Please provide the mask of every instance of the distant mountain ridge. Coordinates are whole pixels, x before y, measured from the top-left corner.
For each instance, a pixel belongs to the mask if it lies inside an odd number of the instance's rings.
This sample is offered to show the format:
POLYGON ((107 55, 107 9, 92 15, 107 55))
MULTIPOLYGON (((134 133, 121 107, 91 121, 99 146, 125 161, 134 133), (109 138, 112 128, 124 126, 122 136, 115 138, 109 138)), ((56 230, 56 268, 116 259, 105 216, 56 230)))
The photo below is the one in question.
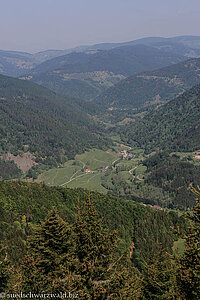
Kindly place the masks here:
POLYGON ((101 105, 102 107, 107 108, 112 107, 116 109, 138 108, 144 105, 150 105, 156 103, 165 102, 171 100, 185 91, 200 83, 200 58, 195 58, 189 60, 160 69, 153 71, 144 72, 127 78, 121 81, 114 86, 108 89, 94 100, 94 102, 101 105))
POLYGON ((55 58, 47 61, 37 66, 33 69, 31 71, 25 78, 47 87, 55 91, 72 96, 76 98, 81 98, 86 100, 90 100, 108 88, 126 77, 143 71, 150 70, 170 65, 185 60, 184 56, 178 55, 174 53, 163 52, 163 51, 150 46, 138 45, 133 46, 125 46, 107 50, 93 50, 85 52, 73 53, 55 58))
POLYGON ((177 54, 182 55, 186 57, 196 57, 200 56, 200 37, 196 36, 179 36, 181 37, 167 38, 157 37, 153 37, 138 39, 133 41, 117 43, 104 43, 92 45, 86 45, 64 50, 52 49, 42 51, 33 54, 20 51, 14 51, 0 50, 0 74, 16 77, 20 76, 26 73, 37 65, 45 61, 74 52, 86 52, 92 50, 108 50, 123 46, 145 45, 155 47, 155 48, 164 50, 167 52, 172 51, 177 54))

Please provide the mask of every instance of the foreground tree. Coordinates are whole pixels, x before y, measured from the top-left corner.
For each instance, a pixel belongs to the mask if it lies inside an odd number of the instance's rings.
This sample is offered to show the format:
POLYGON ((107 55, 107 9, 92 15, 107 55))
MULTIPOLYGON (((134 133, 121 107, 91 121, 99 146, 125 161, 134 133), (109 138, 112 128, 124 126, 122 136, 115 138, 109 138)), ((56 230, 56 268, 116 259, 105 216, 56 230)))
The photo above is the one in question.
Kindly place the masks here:
POLYGON ((141 292, 141 278, 137 273, 131 264, 130 258, 128 259, 126 254, 119 256, 116 251, 118 240, 117 231, 111 232, 104 227, 103 220, 99 218, 94 204, 90 199, 90 194, 89 198, 83 206, 78 208, 78 216, 74 228, 76 236, 76 262, 77 272, 80 276, 79 287, 79 296, 85 299, 139 299, 141 292))
POLYGON ((200 187, 195 188, 191 187, 192 192, 197 196, 196 203, 195 207, 193 208, 192 212, 188 211, 185 218, 189 221, 190 225, 188 229, 187 235, 185 234, 182 236, 185 240, 185 249, 184 253, 181 257, 176 260, 177 270, 177 275, 178 295, 180 295, 182 299, 189 299, 193 300, 200 299, 200 187))
POLYGON ((171 294, 172 296, 172 288, 174 284, 175 278, 175 270, 170 258, 170 255, 161 246, 156 252, 152 253, 151 257, 146 261, 146 267, 144 273, 143 295, 144 299, 172 299, 171 294))
POLYGON ((103 220, 99 218, 94 204, 90 199, 90 194, 89 199, 78 208, 76 219, 72 227, 59 217, 56 209, 52 209, 45 221, 35 228, 33 236, 30 239, 28 245, 28 252, 23 262, 20 267, 13 268, 10 289, 13 293, 18 291, 37 293, 67 293, 78 294, 80 299, 92 299, 96 300, 111 299, 140 299, 142 291, 142 280, 140 275, 132 265, 130 258, 126 253, 119 255, 117 249, 118 237, 116 231, 111 232, 103 225, 103 220))
POLYGON ((35 231, 29 242, 28 253, 22 266, 22 286, 24 291, 32 291, 37 293, 42 291, 49 292, 60 292, 67 288, 71 288, 68 275, 71 268, 73 253, 73 242, 71 238, 72 234, 72 228, 58 216, 58 214, 55 208, 53 208, 44 222, 39 226, 35 228, 35 231))

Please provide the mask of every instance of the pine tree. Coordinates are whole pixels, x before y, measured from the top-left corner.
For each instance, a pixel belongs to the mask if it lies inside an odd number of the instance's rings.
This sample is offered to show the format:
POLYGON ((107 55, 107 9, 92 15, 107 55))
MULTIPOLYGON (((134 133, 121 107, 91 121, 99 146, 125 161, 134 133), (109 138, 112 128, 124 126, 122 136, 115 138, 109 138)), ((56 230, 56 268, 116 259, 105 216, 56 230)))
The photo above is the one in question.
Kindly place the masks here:
POLYGON ((72 228, 58 216, 56 209, 54 207, 50 212, 46 220, 39 226, 35 228, 35 232, 29 243, 28 255, 25 258, 22 268, 23 277, 22 282, 23 290, 38 292, 44 291, 47 292, 61 292, 64 288, 66 291, 68 284, 70 287, 70 282, 71 258, 73 255, 73 243, 71 237, 72 228))
POLYGON ((76 258, 77 256, 76 264, 77 272, 80 276, 80 280, 76 283, 80 286, 78 288, 79 297, 86 299, 93 299, 97 300, 110 299, 138 299, 141 295, 141 289, 142 283, 140 275, 135 270, 131 264, 131 260, 124 254, 120 256, 117 253, 118 236, 116 231, 112 232, 105 228, 103 221, 98 215, 94 204, 90 199, 90 194, 88 199, 81 207, 78 207, 78 216, 74 228, 76 236, 76 258))
POLYGON ((111 232, 105 228, 103 221, 98 215, 94 203, 90 201, 90 194, 89 198, 78 210, 77 218, 74 225, 70 226, 59 217, 55 208, 50 212, 47 218, 41 225, 36 227, 34 233, 29 242, 28 252, 21 267, 20 273, 17 268, 18 279, 13 278, 13 284, 16 288, 16 291, 22 290, 25 292, 42 293, 68 292, 77 293, 81 299, 92 299, 96 300, 111 299, 139 299, 141 295, 142 280, 140 275, 133 267, 130 259, 124 254, 119 256, 117 249, 118 238, 116 232, 111 232))
POLYGON ((181 236, 185 239, 185 249, 184 253, 181 257, 176 259, 177 271, 177 275, 178 293, 182 299, 189 299, 193 300, 200 299, 200 188, 194 189, 196 188, 191 187, 192 192, 197 196, 196 203, 195 207, 194 207, 192 212, 188 211, 186 215, 186 219, 191 223, 188 229, 188 233, 181 236))
POLYGON ((108 299, 120 299, 137 300, 141 299, 142 295, 142 287, 143 279, 141 275, 138 270, 134 267, 130 258, 130 254, 129 257, 125 252, 118 260, 115 265, 114 268, 113 273, 111 277, 112 279, 109 286, 110 292, 108 299))
POLYGON ((144 282, 143 286, 144 298, 142 299, 171 299, 171 295, 173 291, 172 287, 173 287, 174 282, 175 278, 174 274, 175 272, 174 267, 170 259, 170 255, 160 246, 160 247, 157 252, 152 253, 151 258, 149 258, 146 262, 146 267, 144 273, 144 282))
POLYGON ((88 297, 85 299, 104 299, 107 292, 106 289, 107 283, 109 279, 110 267, 114 259, 114 255, 117 245, 118 240, 116 231, 111 233, 103 226, 102 219, 99 218, 93 202, 90 199, 90 194, 89 198, 82 207, 78 207, 78 216, 74 226, 74 230, 76 235, 76 255, 77 259, 76 268, 76 272, 80 275, 79 286, 79 294, 83 297, 88 297))

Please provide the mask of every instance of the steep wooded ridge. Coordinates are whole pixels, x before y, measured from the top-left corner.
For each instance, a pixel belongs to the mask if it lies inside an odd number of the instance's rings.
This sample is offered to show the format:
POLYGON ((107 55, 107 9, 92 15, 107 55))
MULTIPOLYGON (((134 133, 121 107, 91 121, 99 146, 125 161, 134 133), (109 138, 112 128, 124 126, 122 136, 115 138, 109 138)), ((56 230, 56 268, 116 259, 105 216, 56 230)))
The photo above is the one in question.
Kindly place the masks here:
POLYGON ((127 78, 121 81, 114 86, 106 90, 106 92, 97 97, 94 102, 99 104, 106 108, 112 107, 116 109, 138 108, 139 107, 154 104, 171 100, 185 91, 200 83, 200 58, 195 58, 154 71, 144 72, 127 78))
MULTIPOLYGON (((186 159, 182 161, 178 156, 174 154, 170 156, 165 153, 161 152, 147 158, 143 163, 147 168, 147 176, 143 183, 147 186, 146 187, 153 186, 162 190, 157 200, 157 205, 162 205, 166 207, 185 210, 194 206, 194 196, 191 192, 189 187, 191 183, 196 187, 199 183, 200 171, 199 166, 195 166, 186 159), (166 194, 168 195, 168 199, 166 201, 166 194)), ((146 197, 152 197, 152 200, 155 201, 155 196, 149 194, 150 195, 146 197)), ((143 189, 145 189, 144 185, 143 189)), ((148 194, 148 187, 147 192, 148 194)))
POLYGON ((147 153, 156 150, 185 151, 191 151, 198 150, 200 147, 200 85, 197 85, 177 98, 169 102, 163 106, 148 114, 142 119, 135 123, 129 124, 122 129, 122 138, 130 144, 136 144, 145 149, 147 153))
POLYGON ((104 91, 108 88, 126 77, 143 71, 150 70, 170 65, 185 60, 184 56, 177 53, 164 51, 149 46, 141 45, 137 45, 133 46, 125 46, 107 50, 93 50, 80 53, 73 53, 55 58, 47 61, 35 67, 25 78, 45 86, 55 91, 59 91, 61 93, 88 100, 94 97, 104 91))
MULTIPOLYGON (((34 224, 38 224, 46 217, 47 213, 53 206, 57 207, 60 214, 64 219, 71 223, 77 215, 78 197, 80 203, 88 198, 88 191, 80 189, 70 189, 55 187, 50 187, 43 185, 19 182, 3 181, 0 184, 0 201, 2 205, 0 212, 1 242, 9 247, 9 254, 13 260, 17 260, 23 257, 25 250, 25 242, 34 224)), ((95 204, 99 213, 99 216, 104 218, 105 225, 111 230, 117 229, 119 233, 121 241, 120 246, 120 251, 129 248, 133 240, 138 249, 137 253, 138 259, 143 259, 149 255, 151 250, 153 250, 160 241, 166 248, 170 250, 173 244, 174 238, 170 226, 183 223, 183 218, 178 218, 177 214, 173 212, 169 213, 162 211, 155 211, 149 208, 139 204, 112 196, 103 195, 96 192, 92 192, 90 198, 95 204), (152 224, 154 221, 154 231, 151 226, 147 226, 144 224, 152 224), (149 240, 149 247, 146 247, 146 242, 145 238, 149 240)))
POLYGON ((37 159, 37 163, 50 164, 56 165, 56 162, 63 162, 64 157, 72 158, 75 154, 83 151, 91 147, 102 147, 105 143, 100 134, 100 130, 97 125, 93 122, 88 113, 87 105, 83 108, 83 104, 67 97, 58 95, 48 89, 29 82, 0 75, 0 120, 1 118, 0 130, 1 146, 0 151, 1 155, 8 153, 17 154, 25 152, 31 152, 37 159))

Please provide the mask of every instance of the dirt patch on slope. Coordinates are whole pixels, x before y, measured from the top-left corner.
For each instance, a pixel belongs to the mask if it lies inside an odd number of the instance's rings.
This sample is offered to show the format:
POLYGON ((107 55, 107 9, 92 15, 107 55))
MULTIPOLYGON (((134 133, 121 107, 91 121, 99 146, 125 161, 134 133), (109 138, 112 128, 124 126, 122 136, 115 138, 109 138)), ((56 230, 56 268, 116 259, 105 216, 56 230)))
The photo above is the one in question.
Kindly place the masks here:
POLYGON ((35 162, 35 156, 34 156, 29 152, 19 154, 21 155, 14 156, 12 153, 8 152, 8 153, 3 155, 1 158, 6 161, 14 161, 14 162, 22 172, 26 172, 30 169, 35 165, 37 165, 39 164, 35 162))

